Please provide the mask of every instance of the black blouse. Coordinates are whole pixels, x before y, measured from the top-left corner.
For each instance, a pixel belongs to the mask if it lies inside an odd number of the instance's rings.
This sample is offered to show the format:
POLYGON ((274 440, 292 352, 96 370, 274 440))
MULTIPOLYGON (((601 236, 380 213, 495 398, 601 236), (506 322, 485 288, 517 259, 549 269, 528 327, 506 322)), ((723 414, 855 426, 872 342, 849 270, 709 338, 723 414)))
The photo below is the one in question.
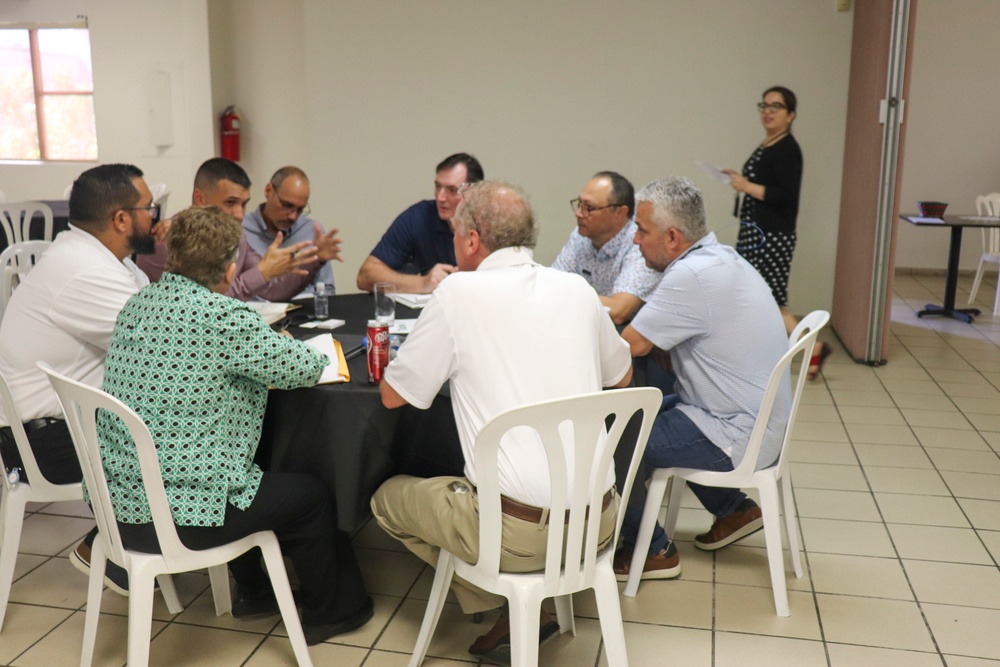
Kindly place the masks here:
POLYGON ((799 145, 793 135, 789 134, 776 143, 765 148, 757 148, 744 165, 742 175, 753 183, 765 186, 765 196, 763 202, 744 194, 740 217, 741 221, 755 222, 764 232, 779 232, 790 233, 795 232, 803 167, 803 158, 799 145))

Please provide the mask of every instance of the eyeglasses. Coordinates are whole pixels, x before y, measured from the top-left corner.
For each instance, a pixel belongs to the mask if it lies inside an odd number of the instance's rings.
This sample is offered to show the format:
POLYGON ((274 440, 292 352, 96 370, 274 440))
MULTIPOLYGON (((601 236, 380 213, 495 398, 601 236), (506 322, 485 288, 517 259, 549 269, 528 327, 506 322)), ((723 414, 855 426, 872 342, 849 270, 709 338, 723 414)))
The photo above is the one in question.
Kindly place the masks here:
POLYGON ((126 207, 121 210, 144 210, 148 211, 152 219, 152 222, 155 223, 159 221, 160 217, 160 205, 155 203, 151 204, 151 205, 143 207, 126 207))
POLYGON ((299 207, 292 203, 284 200, 278 194, 276 189, 272 189, 272 193, 277 200, 281 210, 285 212, 294 212, 298 215, 307 215, 312 211, 308 203, 304 206, 299 207))
POLYGON ((591 215, 593 212, 609 208, 623 206, 626 204, 619 204, 613 203, 603 206, 593 206, 583 202, 578 198, 573 198, 569 203, 574 213, 579 209, 585 217, 591 215))
POLYGON ((457 186, 452 186, 444 185, 436 181, 434 182, 434 192, 436 196, 440 191, 444 191, 449 196, 456 196, 460 194, 472 184, 468 183, 463 183, 457 186))
POLYGON ((763 102, 757 103, 757 108, 762 112, 769 110, 775 112, 787 109, 786 105, 779 103, 774 103, 768 104, 763 102))

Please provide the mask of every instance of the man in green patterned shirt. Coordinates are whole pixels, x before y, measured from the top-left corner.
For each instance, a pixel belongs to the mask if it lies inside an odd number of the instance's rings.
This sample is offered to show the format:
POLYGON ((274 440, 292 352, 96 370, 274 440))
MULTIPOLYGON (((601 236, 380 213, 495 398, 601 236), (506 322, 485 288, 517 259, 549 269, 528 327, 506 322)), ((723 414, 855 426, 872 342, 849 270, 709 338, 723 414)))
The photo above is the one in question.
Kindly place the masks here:
MULTIPOLYGON (((313 385, 330 360, 306 345, 272 331, 255 311, 225 293, 234 277, 242 227, 238 221, 216 207, 191 207, 177 216, 167 235, 169 258, 162 278, 130 299, 118 317, 107 358, 103 389, 136 411, 151 429, 179 537, 189 548, 202 549, 235 540, 258 530, 273 530, 301 580, 300 600, 306 641, 311 645, 365 624, 373 615, 373 600, 367 595, 348 536, 337 528, 333 494, 312 475, 262 471, 253 461, 260 434, 269 385, 282 390, 313 385)), ((99 422, 101 448, 112 500, 126 547, 151 553, 159 550, 132 440, 119 420, 103 413, 99 422)), ((240 617, 278 613, 273 594, 256 549, 229 563, 236 582, 232 615, 240 617)))

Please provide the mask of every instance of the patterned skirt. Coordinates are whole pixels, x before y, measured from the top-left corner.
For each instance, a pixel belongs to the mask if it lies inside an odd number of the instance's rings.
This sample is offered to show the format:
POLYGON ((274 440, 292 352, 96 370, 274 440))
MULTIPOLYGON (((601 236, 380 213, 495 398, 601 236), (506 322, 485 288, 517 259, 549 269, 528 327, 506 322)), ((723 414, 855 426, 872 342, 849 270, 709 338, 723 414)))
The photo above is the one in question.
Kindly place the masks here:
POLYGON ((791 264, 797 238, 795 232, 763 232, 754 225, 742 223, 736 248, 740 255, 746 259, 758 271, 770 288, 775 299, 779 306, 787 306, 788 302, 787 290, 791 264))

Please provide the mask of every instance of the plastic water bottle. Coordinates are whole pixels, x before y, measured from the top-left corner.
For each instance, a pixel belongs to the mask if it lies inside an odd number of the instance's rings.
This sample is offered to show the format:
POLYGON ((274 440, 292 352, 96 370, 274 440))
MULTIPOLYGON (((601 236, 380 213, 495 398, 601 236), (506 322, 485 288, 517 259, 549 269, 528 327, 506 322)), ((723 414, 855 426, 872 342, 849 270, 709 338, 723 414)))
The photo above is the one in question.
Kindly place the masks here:
POLYGON ((389 359, 390 363, 394 358, 395 359, 399 348, 402 343, 402 338, 397 334, 391 334, 389 338, 389 343, 390 347, 389 354, 389 359))
POLYGON ((317 282, 314 288, 314 317, 318 320, 326 320, 329 316, 329 305, 326 284, 322 282, 317 282))
POLYGON ((12 486, 17 484, 20 480, 20 469, 16 467, 10 469, 7 473, 7 480, 12 486))

